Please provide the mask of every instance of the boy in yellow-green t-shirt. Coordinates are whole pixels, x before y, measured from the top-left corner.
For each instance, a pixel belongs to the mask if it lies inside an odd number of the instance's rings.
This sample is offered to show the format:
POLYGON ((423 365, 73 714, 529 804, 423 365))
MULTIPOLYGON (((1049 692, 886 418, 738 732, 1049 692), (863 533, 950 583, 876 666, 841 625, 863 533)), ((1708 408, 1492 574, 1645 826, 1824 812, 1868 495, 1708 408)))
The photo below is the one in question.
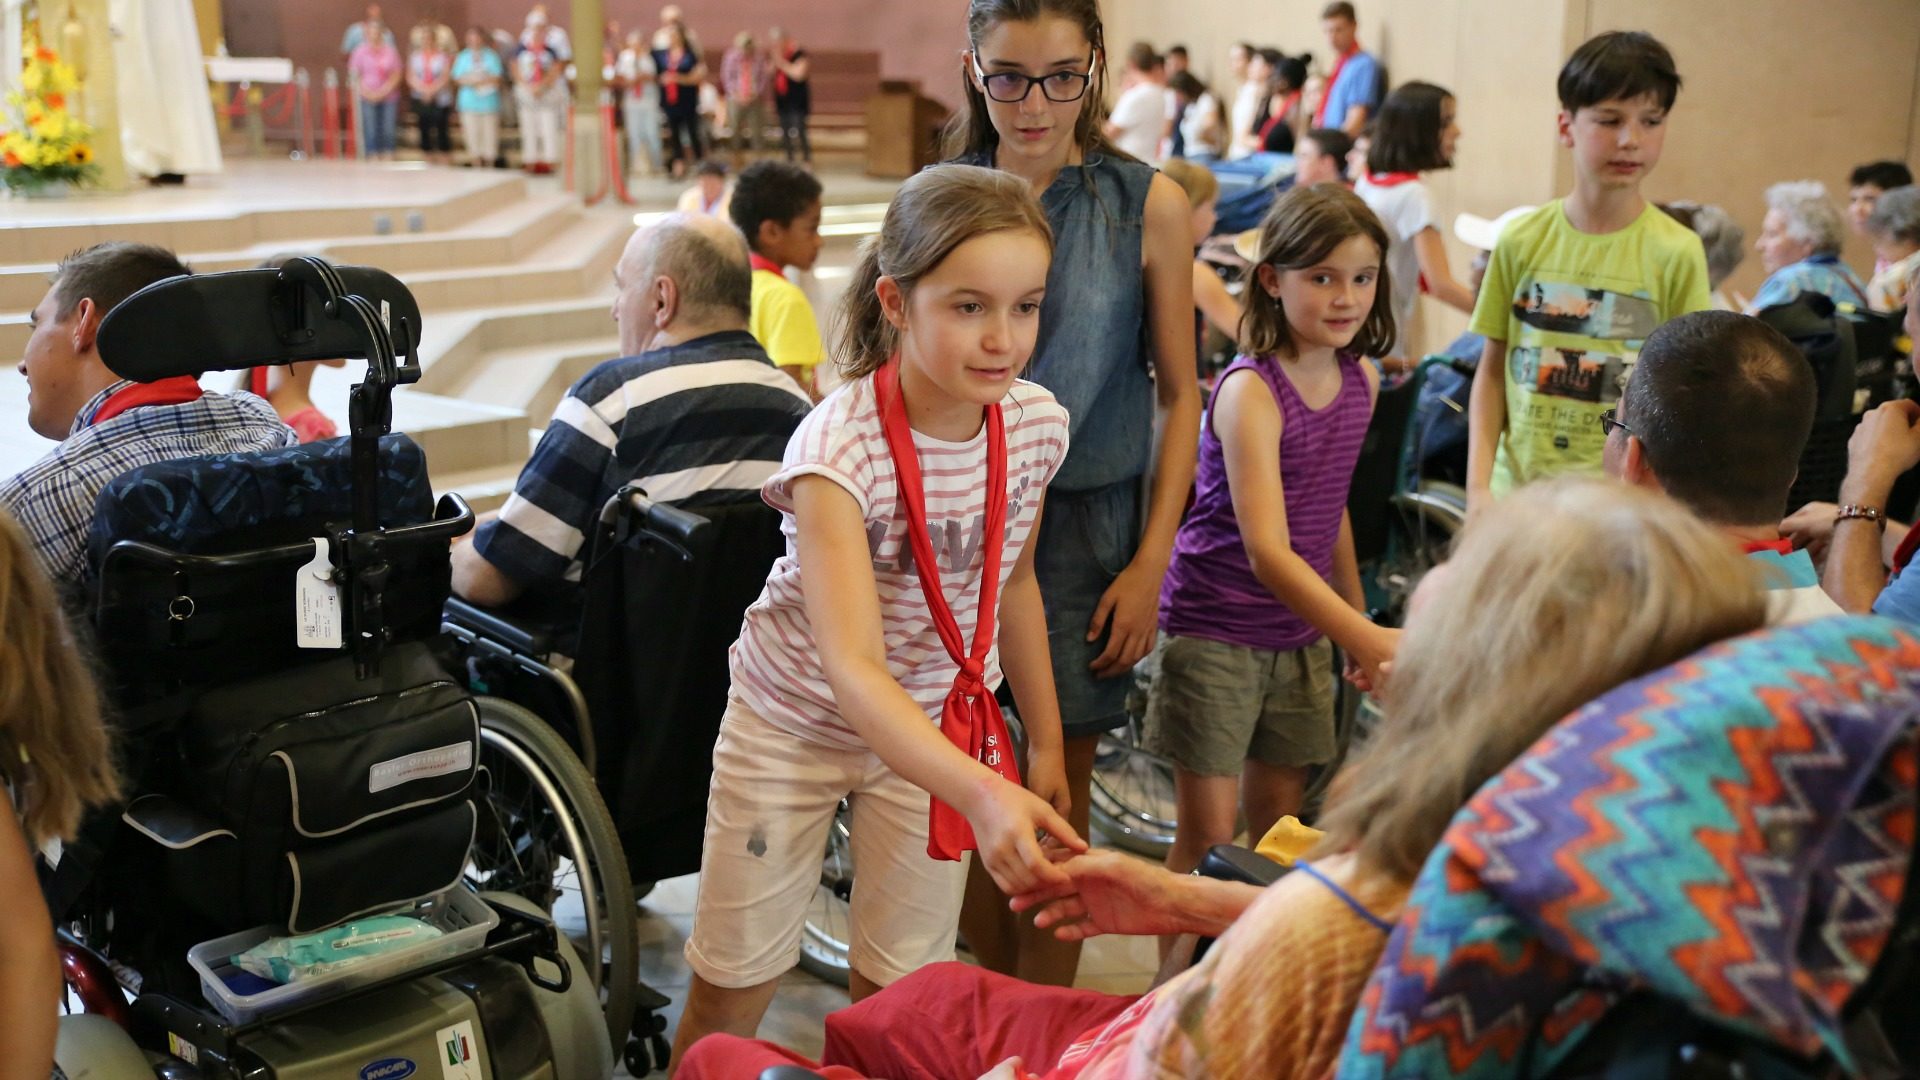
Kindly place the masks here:
POLYGON ((776 365, 793 377, 810 395, 814 394, 814 368, 826 357, 816 317, 804 292, 783 275, 788 266, 810 271, 823 245, 820 234, 822 185, 811 173, 796 165, 781 161, 760 161, 742 170, 734 186, 729 213, 749 244, 753 271, 749 329, 776 365))
POLYGON ((1573 151, 1574 192, 1510 222, 1499 235, 1470 325, 1488 339, 1471 391, 1468 490, 1470 507, 1531 480, 1566 472, 1600 472, 1605 435, 1598 417, 1617 402, 1644 339, 1663 321, 1711 306, 1704 254, 1699 237, 1646 200, 1639 188, 1662 154, 1667 118, 1682 83, 1668 49, 1645 32, 1607 32, 1587 41, 1559 73, 1559 140, 1573 151))

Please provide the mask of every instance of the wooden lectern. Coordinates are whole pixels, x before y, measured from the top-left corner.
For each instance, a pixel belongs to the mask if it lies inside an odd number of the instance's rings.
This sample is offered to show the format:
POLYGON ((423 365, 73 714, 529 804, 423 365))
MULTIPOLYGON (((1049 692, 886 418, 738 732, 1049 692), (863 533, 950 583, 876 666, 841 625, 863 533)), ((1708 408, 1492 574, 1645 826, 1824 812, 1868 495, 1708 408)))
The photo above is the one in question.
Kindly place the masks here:
POLYGON ((883 80, 878 90, 866 100, 867 172, 871 176, 904 179, 939 159, 938 146, 939 132, 947 117, 946 107, 920 93, 918 81, 883 80))

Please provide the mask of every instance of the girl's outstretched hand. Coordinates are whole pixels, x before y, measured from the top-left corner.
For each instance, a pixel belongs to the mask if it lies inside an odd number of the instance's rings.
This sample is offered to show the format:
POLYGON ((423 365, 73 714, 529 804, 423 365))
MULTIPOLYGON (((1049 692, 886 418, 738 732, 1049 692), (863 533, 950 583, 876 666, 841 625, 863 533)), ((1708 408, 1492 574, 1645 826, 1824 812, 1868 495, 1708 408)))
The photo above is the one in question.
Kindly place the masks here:
POLYGON ((974 831, 978 856, 1003 895, 1014 896, 1044 887, 1066 885, 1070 879, 1048 854, 1040 839, 1041 833, 1069 852, 1084 853, 1089 847, 1053 807, 1029 790, 994 775, 979 787, 966 814, 974 831))

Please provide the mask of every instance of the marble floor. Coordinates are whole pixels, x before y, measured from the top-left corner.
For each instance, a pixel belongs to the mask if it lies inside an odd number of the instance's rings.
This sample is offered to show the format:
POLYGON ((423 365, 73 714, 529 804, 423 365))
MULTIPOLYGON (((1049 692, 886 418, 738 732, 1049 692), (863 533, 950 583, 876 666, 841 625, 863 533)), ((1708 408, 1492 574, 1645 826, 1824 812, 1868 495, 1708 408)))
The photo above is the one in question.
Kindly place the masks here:
MULTIPOLYGON (((691 975, 681 952, 690 929, 697 887, 697 874, 662 882, 641 902, 640 937, 640 975, 643 981, 674 1001, 665 1013, 670 1033, 677 1024, 691 975)), ((825 1015, 848 1004, 846 991, 796 969, 785 976, 761 1028, 760 1036, 813 1057, 821 1052, 825 1015)), ((1136 994, 1146 991, 1157 968, 1156 944, 1153 938, 1103 937, 1086 943, 1076 986, 1114 993, 1136 994)), ((622 1069, 616 1075, 623 1078, 633 1075, 622 1069)))

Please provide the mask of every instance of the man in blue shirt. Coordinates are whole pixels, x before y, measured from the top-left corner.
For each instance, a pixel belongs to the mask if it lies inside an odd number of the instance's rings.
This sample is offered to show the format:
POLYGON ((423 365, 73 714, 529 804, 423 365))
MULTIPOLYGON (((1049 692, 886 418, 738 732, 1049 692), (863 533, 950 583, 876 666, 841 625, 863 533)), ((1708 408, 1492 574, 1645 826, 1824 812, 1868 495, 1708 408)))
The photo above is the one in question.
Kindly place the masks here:
POLYGON ((1360 135, 1379 104, 1382 92, 1380 69, 1376 58, 1362 49, 1357 39, 1357 19, 1353 5, 1345 0, 1327 4, 1322 13, 1323 29, 1334 52, 1334 66, 1327 78, 1322 101, 1312 127, 1341 129, 1354 138, 1360 135))

